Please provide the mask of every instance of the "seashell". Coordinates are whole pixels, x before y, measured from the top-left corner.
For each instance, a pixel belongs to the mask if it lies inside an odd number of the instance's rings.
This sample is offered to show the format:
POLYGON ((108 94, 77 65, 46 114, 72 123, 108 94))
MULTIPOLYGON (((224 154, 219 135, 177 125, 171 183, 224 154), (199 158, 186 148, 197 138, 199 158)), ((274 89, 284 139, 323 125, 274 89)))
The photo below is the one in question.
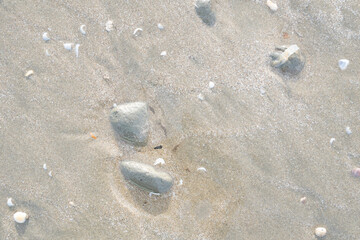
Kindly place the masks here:
POLYGON ((339 67, 341 70, 345 70, 348 66, 349 64, 349 60, 345 59, 340 59, 338 62, 339 67))
POLYGON ((357 168, 352 169, 351 174, 352 172, 352 176, 356 177, 360 177, 360 168, 357 167, 357 168))
POLYGON ((301 203, 305 204, 307 200, 307 198, 306 197, 302 197, 300 200, 301 203))
POLYGON ((352 133, 352 132, 349 126, 348 127, 347 126, 345 130, 348 135, 351 135, 352 133))
POLYGON ((162 158, 158 158, 154 163, 154 165, 158 165, 159 164, 164 165, 165 163, 164 159, 162 158))
POLYGON ((318 237, 323 237, 325 236, 327 232, 326 228, 322 227, 317 227, 315 230, 315 235, 318 237))
POLYGON ((162 56, 166 56, 167 54, 167 52, 166 51, 162 51, 160 55, 162 56))
POLYGON ((198 96, 198 99, 202 101, 204 100, 204 95, 200 93, 198 96))
POLYGON ((330 141, 331 146, 336 140, 335 138, 331 138, 330 141))
POLYGON ((47 166, 45 162, 43 165, 43 169, 46 170, 47 170, 47 166))
POLYGON ((75 203, 71 201, 69 203, 70 206, 75 206, 75 203))
POLYGON ((210 89, 214 88, 215 84, 214 82, 210 81, 209 83, 209 87, 210 89))
POLYGON ((133 33, 134 36, 139 36, 143 30, 142 28, 136 28, 133 33))
POLYGON ((113 21, 110 20, 106 22, 105 28, 107 32, 109 32, 113 30, 114 30, 113 21))
POLYGON ((13 216, 14 219, 16 223, 21 223, 19 224, 25 223, 28 218, 28 215, 24 212, 16 212, 13 216))
POLYGON ((160 30, 163 30, 164 28, 164 26, 160 23, 158 23, 157 26, 160 30))
POLYGON ((46 42, 47 42, 51 39, 48 37, 48 33, 46 32, 44 32, 42 36, 43 40, 46 42))
POLYGON ((263 96, 266 94, 266 90, 264 88, 260 88, 260 95, 263 96))
POLYGON ((76 44, 75 47, 75 52, 77 58, 79 55, 79 50, 80 44, 76 44))
POLYGON ((48 50, 47 48, 45 51, 46 56, 50 56, 51 55, 49 51, 48 50))
POLYGON ((72 49, 72 47, 73 43, 65 43, 63 44, 65 49, 69 51, 73 50, 72 49))
POLYGON ((34 74, 34 71, 32 70, 28 70, 25 74, 24 76, 27 78, 28 78, 34 74))
POLYGON ((150 198, 152 195, 160 196, 160 193, 158 193, 150 192, 149 195, 150 198))
POLYGON ((8 198, 7 201, 8 208, 9 207, 13 207, 14 205, 12 201, 12 198, 8 198))
POLYGON ((179 181, 178 187, 179 186, 183 185, 183 180, 181 178, 179 181))
POLYGON ((277 4, 271 1, 272 0, 267 0, 267 4, 266 2, 267 6, 271 9, 270 10, 274 11, 274 12, 278 10, 278 8, 277 4))
POLYGON ((207 171, 204 167, 200 167, 196 170, 199 171, 206 172, 207 171))
POLYGON ((48 174, 50 177, 53 177, 52 172, 51 170, 48 174))
POLYGON ((80 29, 80 32, 84 35, 86 35, 86 26, 85 25, 81 25, 79 29, 80 29))

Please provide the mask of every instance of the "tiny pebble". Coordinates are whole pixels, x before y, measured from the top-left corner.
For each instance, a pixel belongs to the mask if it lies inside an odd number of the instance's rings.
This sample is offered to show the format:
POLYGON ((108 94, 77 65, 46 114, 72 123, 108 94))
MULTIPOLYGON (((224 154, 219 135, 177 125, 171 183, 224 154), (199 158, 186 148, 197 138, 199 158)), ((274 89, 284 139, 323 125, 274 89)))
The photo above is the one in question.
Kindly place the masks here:
POLYGON ((107 21, 105 26, 107 26, 105 28, 107 32, 109 32, 113 30, 114 28, 113 23, 114 22, 110 20, 108 21, 107 21))
POLYGON ((307 198, 306 197, 302 197, 300 200, 300 202, 305 204, 307 200, 307 198))
POLYGON ((43 165, 43 169, 46 170, 47 170, 47 164, 45 162, 43 165))
POLYGON ((27 78, 28 78, 34 74, 34 71, 32 70, 28 70, 25 74, 24 76, 27 78))
POLYGON ((8 208, 9 207, 13 207, 14 205, 12 201, 12 198, 8 198, 7 201, 8 208))
POLYGON ((331 138, 330 141, 331 146, 336 140, 335 138, 331 138))
POLYGON ((24 212, 16 212, 13 216, 13 217, 15 221, 15 222, 20 223, 25 223, 28 218, 28 215, 24 212))
POLYGON ((352 133, 351 129, 349 128, 351 127, 346 127, 346 129, 345 130, 348 135, 351 135, 352 133))
POLYGON ((278 8, 277 4, 271 1, 272 0, 267 0, 267 3, 266 3, 269 8, 273 11, 274 11, 274 12, 278 10, 278 8))
POLYGON ((315 229, 315 235, 318 237, 323 237, 325 236, 327 232, 326 228, 322 227, 319 227, 315 229))
POLYGON ((73 50, 72 49, 72 45, 74 44, 70 43, 65 43, 63 44, 65 49, 69 51, 73 50))
POLYGON ((158 164, 162 165, 166 163, 165 162, 163 158, 158 158, 154 163, 154 165, 158 165, 158 164))
POLYGON ((200 167, 196 170, 199 171, 206 172, 207 171, 204 167, 200 167))
POLYGON ((42 36, 43 40, 46 42, 47 42, 51 39, 48 37, 48 33, 46 32, 44 32, 42 36))
POLYGON ((164 28, 164 26, 160 23, 158 23, 157 27, 161 30, 165 29, 164 28))
POLYGON ((204 95, 200 93, 198 96, 198 99, 202 101, 204 100, 204 95))
POLYGON ((356 167, 358 168, 351 169, 353 170, 351 172, 354 177, 360 177, 360 168, 356 167))
POLYGON ((338 62, 339 68, 342 70, 346 70, 349 64, 349 60, 345 59, 340 59, 338 62))
POLYGON ((261 96, 264 96, 266 92, 267 91, 263 88, 260 88, 260 92, 261 96))
POLYGON ((69 203, 70 206, 75 206, 75 203, 71 201, 69 203))
POLYGON ((215 84, 214 82, 210 81, 209 83, 209 87, 210 89, 214 88, 215 84))
POLYGON ((167 54, 167 52, 166 51, 162 51, 160 55, 162 56, 166 56, 167 54))

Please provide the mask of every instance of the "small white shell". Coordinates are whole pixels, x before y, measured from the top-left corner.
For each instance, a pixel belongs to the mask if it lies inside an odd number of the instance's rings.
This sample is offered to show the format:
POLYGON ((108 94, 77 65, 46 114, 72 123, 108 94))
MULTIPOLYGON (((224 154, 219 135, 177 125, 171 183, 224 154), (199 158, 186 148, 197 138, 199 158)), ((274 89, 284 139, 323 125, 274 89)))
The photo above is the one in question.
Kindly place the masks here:
POLYGON ((162 56, 166 56, 167 54, 167 52, 166 51, 162 51, 160 55, 162 56))
POLYGON ((75 47, 75 52, 77 58, 79 55, 79 50, 80 44, 76 44, 75 47))
POLYGON ((142 28, 136 28, 133 33, 134 36, 139 36, 143 30, 142 28))
POLYGON ((348 66, 349 64, 349 60, 345 59, 340 59, 338 62, 339 67, 341 70, 345 70, 348 66))
POLYGON ((315 235, 318 237, 323 237, 325 236, 327 232, 326 228, 322 227, 317 227, 315 230, 315 235))
POLYGON ((73 50, 72 49, 72 47, 73 43, 65 43, 63 44, 65 49, 69 51, 73 50))
POLYGON ((307 200, 307 198, 306 197, 302 197, 300 200, 300 202, 305 204, 307 200))
POLYGON ((13 207, 14 205, 12 201, 12 198, 8 198, 7 201, 8 208, 9 207, 13 207))
POLYGON ((267 0, 267 3, 266 3, 269 8, 273 11, 274 11, 274 12, 278 10, 278 8, 277 4, 271 1, 272 0, 267 0))
POLYGON ((164 28, 164 26, 160 23, 158 23, 157 26, 160 30, 163 30, 164 28))
POLYGON ((48 174, 50 177, 53 177, 52 172, 51 170, 48 174))
POLYGON ((266 94, 266 90, 264 88, 260 88, 260 95, 263 96, 266 94))
POLYGON ((160 193, 158 193, 150 192, 149 195, 150 198, 152 195, 160 196, 160 193))
POLYGON ((86 35, 86 26, 85 25, 81 25, 79 29, 80 29, 80 32, 84 35, 86 35))
POLYGON ((183 185, 183 180, 181 178, 179 181, 178 187, 179 186, 183 185))
POLYGON ((45 162, 43 165, 43 169, 46 170, 47 170, 47 164, 45 162))
POLYGON ((209 83, 209 88, 211 89, 215 87, 215 83, 211 81, 209 83))
POLYGON ((204 95, 200 93, 198 96, 198 99, 202 101, 204 100, 204 95))
POLYGON ((42 36, 43 40, 46 42, 50 40, 49 36, 48 38, 48 33, 46 32, 44 32, 42 36))
POLYGON ((200 167, 196 170, 199 171, 206 172, 207 171, 204 167, 200 167))
POLYGON ((348 127, 347 126, 345 130, 348 135, 351 135, 352 133, 352 131, 349 126, 348 127))
POLYGON ((335 138, 331 138, 330 141, 331 146, 336 140, 335 138))
POLYGON ((69 203, 70 206, 75 206, 75 203, 71 201, 69 203))
POLYGON ((165 164, 165 162, 163 158, 158 158, 154 163, 154 165, 162 164, 161 165, 165 164))
POLYGON ((51 56, 51 55, 48 49, 46 49, 45 52, 46 56, 51 56))
POLYGON ((110 20, 106 22, 105 28, 107 32, 109 32, 113 30, 114 30, 113 21, 110 20))
POLYGON ((28 218, 28 215, 24 212, 16 212, 13 216, 13 217, 15 221, 15 222, 20 223, 25 223, 28 218))
POLYGON ((28 78, 34 74, 34 71, 32 70, 28 70, 25 74, 24 76, 27 78, 28 78))

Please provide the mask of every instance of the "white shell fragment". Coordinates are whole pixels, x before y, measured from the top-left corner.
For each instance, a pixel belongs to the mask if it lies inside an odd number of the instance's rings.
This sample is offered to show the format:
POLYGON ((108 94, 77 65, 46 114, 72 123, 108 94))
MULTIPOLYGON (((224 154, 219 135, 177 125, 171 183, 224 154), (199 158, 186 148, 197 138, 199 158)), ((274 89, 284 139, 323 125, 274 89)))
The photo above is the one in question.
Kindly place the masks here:
POLYGON ((143 32, 143 29, 141 28, 136 28, 133 33, 134 36, 138 36, 142 33, 140 32, 143 32))
POLYGON ((162 51, 160 55, 162 56, 166 56, 167 54, 167 52, 166 51, 162 51))
POLYGON ((86 26, 85 25, 81 25, 79 29, 80 29, 80 32, 84 35, 86 35, 86 26))
POLYGON ((43 169, 46 170, 47 170, 47 164, 45 162, 43 165, 43 169))
POLYGON ((46 32, 44 32, 42 36, 43 40, 46 42, 47 42, 51 39, 48 37, 48 33, 46 32))
POLYGON ((28 215, 24 212, 16 212, 13 216, 14 219, 16 223, 21 223, 19 224, 25 223, 28 218, 28 215))
POLYGON ((73 50, 72 49, 72 47, 73 43, 65 43, 63 44, 65 49, 69 51, 73 50))
POLYGON ((79 50, 80 44, 76 44, 75 47, 75 52, 77 58, 79 55, 79 50))
POLYGON ((158 193, 150 192, 149 195, 150 198, 152 195, 160 196, 160 193, 158 193))
POLYGON ((263 96, 266 94, 266 90, 264 88, 260 88, 260 95, 263 96))
POLYGON ((113 30, 114 30, 113 21, 110 20, 106 22, 105 28, 107 32, 109 32, 113 30))
POLYGON ((300 200, 301 203, 305 204, 307 200, 307 198, 306 197, 302 197, 300 200))
POLYGON ((209 88, 211 89, 215 87, 215 83, 211 81, 209 83, 209 88))
POLYGON ((28 78, 34 74, 34 71, 32 70, 28 70, 25 74, 24 76, 27 78, 28 78))
POLYGON ((336 140, 335 138, 331 138, 330 141, 331 146, 336 140))
POLYGON ((158 29, 163 30, 164 28, 164 26, 160 23, 157 24, 158 29))
POLYGON ((52 172, 51 170, 48 174, 50 177, 53 177, 52 172))
POLYGON ((207 170, 203 167, 199 167, 197 170, 197 171, 206 172, 207 170))
POLYGON ((69 204, 71 206, 75 206, 75 203, 72 201, 70 201, 69 204))
POLYGON ((272 0, 267 0, 267 4, 266 2, 267 6, 271 9, 270 10, 274 11, 274 12, 278 10, 278 8, 277 4, 271 1, 272 0))
POLYGON ((319 227, 315 229, 315 235, 318 237, 323 237, 325 236, 327 232, 326 228, 322 227, 319 227))
POLYGON ((348 127, 347 126, 345 130, 348 135, 351 135, 352 133, 352 131, 349 126, 348 127))
POLYGON ((198 99, 202 101, 204 100, 204 95, 200 93, 198 96, 198 99))
POLYGON ((183 185, 183 180, 181 178, 179 181, 178 187, 179 186, 183 185))
POLYGON ((154 163, 154 165, 162 164, 161 165, 165 164, 165 162, 163 158, 158 158, 154 163))
POLYGON ((13 207, 14 205, 13 201, 12 203, 12 198, 8 198, 7 201, 8 208, 9 207, 13 207))
POLYGON ((341 70, 345 70, 348 66, 349 64, 349 60, 345 59, 340 59, 338 63, 339 67, 341 70))

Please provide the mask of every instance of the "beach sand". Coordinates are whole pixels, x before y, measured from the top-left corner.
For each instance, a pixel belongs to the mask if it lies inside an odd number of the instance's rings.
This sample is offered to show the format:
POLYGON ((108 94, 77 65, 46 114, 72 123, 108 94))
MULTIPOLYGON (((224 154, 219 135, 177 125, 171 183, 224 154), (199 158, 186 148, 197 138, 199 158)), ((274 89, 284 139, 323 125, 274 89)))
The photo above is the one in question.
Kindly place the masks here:
POLYGON ((327 239, 360 239, 360 179, 351 176, 351 168, 360 166, 360 6, 357 0, 291 0, 277 1, 279 9, 273 13, 261 0, 212 0, 212 9, 217 19, 213 26, 205 25, 197 15, 193 1, 141 1, 99 0, 77 1, 71 0, 37 1, 0 0, 0 239, 192 239, 196 240, 239 239, 315 239, 314 229, 319 226, 327 227, 327 239), (109 121, 109 114, 113 105, 136 101, 148 102, 150 118, 150 136, 146 147, 134 147, 117 139, 109 121), (157 158, 163 158, 166 164, 158 167, 174 176, 174 186, 169 193, 155 196, 125 181, 119 170, 120 160, 133 160, 152 165, 157 158), (270 66, 270 55, 277 45, 297 44, 306 58, 305 68, 296 76, 284 74, 270 66), (14 224, 13 213, 24 210, 30 217, 25 224, 14 224), (80 44, 79 55, 65 49, 63 43, 80 44), (351 60, 348 68, 341 72, 337 61, 343 58, 351 60), (104 27, 109 20, 113 21, 114 29, 108 33, 104 27), (11 209, 5 204, 10 196, 16 205, 11 209), (47 31, 51 41, 45 42, 41 37, 47 31), (27 79, 23 74, 32 69, 35 73, 27 79), (139 36, 132 35, 136 28, 144 29, 139 36), (86 24, 86 36, 78 28, 86 24), (353 133, 349 136, 345 130, 349 125, 353 133), (215 88, 209 89, 209 81, 215 82, 215 88), (305 204, 299 202, 302 197, 308 198, 305 204), (158 22, 164 26, 163 30, 157 29, 158 22), (196 170, 204 166, 206 172, 196 170), (330 138, 337 139, 331 146, 330 138), (163 149, 153 149, 161 144, 163 149), (167 56, 159 56, 165 50, 167 56), (201 93, 205 100, 197 98, 201 93), (45 162, 48 170, 42 169, 45 162))

